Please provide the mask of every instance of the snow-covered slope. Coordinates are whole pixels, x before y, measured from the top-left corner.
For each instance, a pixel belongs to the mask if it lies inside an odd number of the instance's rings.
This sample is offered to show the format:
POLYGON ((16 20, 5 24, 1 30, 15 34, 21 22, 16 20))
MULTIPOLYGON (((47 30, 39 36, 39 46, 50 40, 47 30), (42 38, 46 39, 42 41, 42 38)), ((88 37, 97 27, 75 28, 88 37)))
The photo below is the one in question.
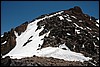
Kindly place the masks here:
POLYGON ((43 40, 42 40, 44 37, 45 36, 48 34, 49 35, 48 33, 51 33, 49 32, 41 36, 39 36, 39 34, 43 29, 44 26, 42 26, 42 28, 36 31, 35 31, 37 28, 37 21, 38 23, 41 19, 42 20, 46 18, 49 18, 58 14, 60 14, 63 12, 59 12, 53 15, 47 16, 43 18, 36 20, 33 22, 29 24, 28 25, 28 26, 25 32, 23 32, 19 37, 18 34, 15 30, 15 34, 17 38, 16 39, 16 46, 7 54, 4 56, 11 56, 11 58, 17 58, 17 59, 25 57, 32 57, 34 55, 45 57, 52 57, 66 60, 71 61, 79 61, 84 62, 82 61, 87 61, 92 58, 87 57, 86 58, 83 54, 74 52, 72 51, 65 45, 64 44, 59 46, 60 47, 47 47, 40 50, 36 50, 40 48, 43 43, 43 40), (29 40, 31 41, 24 46, 23 45, 29 40), (67 48, 67 50, 65 50, 61 49, 61 46, 65 48, 67 48))
MULTIPOLYGON (((98 43, 99 39, 98 31, 99 25, 99 20, 96 21, 96 22, 89 17, 88 15, 81 13, 82 14, 75 12, 77 11, 75 7, 74 9, 70 9, 67 11, 68 10, 56 12, 52 14, 45 15, 29 23, 28 23, 27 27, 23 33, 22 31, 20 35, 19 36, 20 30, 19 32, 15 30, 14 29, 14 34, 16 37, 16 43, 15 47, 11 50, 5 55, 2 57, 9 56, 13 59, 17 58, 18 59, 26 57, 31 57, 35 55, 37 56, 44 57, 51 57, 60 59, 64 59, 66 61, 78 61, 82 62, 92 60, 96 61, 93 59, 94 55, 95 57, 98 56, 99 50, 98 52, 99 47, 98 43), (93 54, 93 57, 92 56, 93 54)), ((2 40, 3 43, 2 44, 8 43, 8 41, 4 41, 2 40)), ((0 36, 3 37, 3 36, 4 35, 0 36)), ((98 61, 97 59, 95 60, 98 61)), ((7 39, 6 37, 5 39, 7 39)), ((12 39, 14 39, 13 37, 12 39)))

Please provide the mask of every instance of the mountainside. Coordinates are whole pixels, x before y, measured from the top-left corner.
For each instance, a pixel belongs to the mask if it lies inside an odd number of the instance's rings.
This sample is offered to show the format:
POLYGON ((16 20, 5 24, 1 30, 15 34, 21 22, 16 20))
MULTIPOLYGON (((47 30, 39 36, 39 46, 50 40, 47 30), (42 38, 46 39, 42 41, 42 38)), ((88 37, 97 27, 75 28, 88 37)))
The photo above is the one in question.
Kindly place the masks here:
MULTIPOLYGON (((6 58, 6 56, 10 56, 11 60, 9 65, 14 66, 13 62, 17 66, 18 62, 22 64, 23 60, 21 61, 22 58, 28 57, 33 58, 32 62, 36 62, 35 61, 38 63, 39 62, 40 64, 36 64, 34 65, 34 63, 30 64, 29 66, 33 65, 34 66, 39 65, 42 66, 46 66, 46 65, 47 64, 47 66, 83 66, 99 66, 99 20, 93 17, 83 13, 81 8, 77 6, 73 7, 75 8, 71 8, 67 10, 64 10, 56 12, 49 14, 42 15, 39 17, 29 22, 26 22, 19 26, 15 28, 12 28, 10 31, 6 32, 2 35, 1 36, 1 58, 1 62, 4 66, 5 60, 4 62, 4 58, 6 58), (50 61, 48 61, 48 57, 50 61), (49 63, 46 63, 44 62, 48 62, 49 63), (64 62, 63 63, 63 64, 60 63, 64 62), (45 59, 46 61, 43 60, 45 59), (17 61, 19 60, 20 62, 17 61), (52 57, 52 61, 51 59, 52 57), (60 64, 57 64, 58 63, 60 64)), ((21 65, 23 66, 27 66, 28 65, 21 65)), ((28 59, 30 63, 31 63, 31 61, 28 59)), ((20 64, 19 65, 20 67, 20 64)))

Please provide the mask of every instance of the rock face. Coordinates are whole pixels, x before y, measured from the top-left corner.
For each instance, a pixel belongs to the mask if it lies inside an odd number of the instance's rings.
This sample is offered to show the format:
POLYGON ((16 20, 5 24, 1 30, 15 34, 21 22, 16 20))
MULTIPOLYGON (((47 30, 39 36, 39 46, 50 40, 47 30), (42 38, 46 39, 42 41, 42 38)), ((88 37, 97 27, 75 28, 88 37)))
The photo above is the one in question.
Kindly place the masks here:
POLYGON ((5 32, 3 37, 1 37, 1 54, 4 55, 9 52, 13 47, 14 49, 14 47, 16 44, 16 36, 14 34, 14 29, 12 27, 11 31, 7 32, 5 32))
MULTIPOLYGON (((92 64, 86 61, 82 63, 83 62, 75 61, 64 61, 63 59, 59 59, 50 57, 49 58, 45 57, 38 57, 36 56, 23 58, 21 59, 12 59, 8 56, 6 57, 1 59, 1 66, 94 66, 92 64)), ((99 66, 99 65, 98 64, 98 66, 99 66)))
POLYGON ((14 33, 14 31, 18 32, 19 37, 23 31, 24 32, 26 30, 28 23, 29 22, 26 22, 21 25, 15 28, 16 29, 13 28, 9 31, 8 32, 4 32, 3 38, 2 36, 1 39, 1 54, 4 55, 6 54, 14 48, 16 44, 16 37, 14 33))
MULTIPOLYGON (((85 63, 77 62, 66 62, 61 60, 58 63, 58 60, 55 61, 55 62, 51 60, 51 57, 49 60, 51 61, 47 63, 42 62, 43 61, 44 61, 42 57, 41 62, 39 60, 38 62, 37 57, 32 60, 29 57, 28 60, 29 61, 27 64, 25 59, 19 61, 20 60, 12 60, 11 66, 17 65, 15 66, 20 66, 20 65, 25 66, 29 65, 29 66, 33 65, 34 66, 65 66, 95 66, 99 66, 99 26, 98 26, 99 24, 94 17, 88 15, 83 13, 81 8, 77 6, 75 7, 67 10, 63 10, 63 13, 59 14, 49 18, 44 19, 38 22, 37 25, 38 26, 36 30, 36 31, 40 29, 41 29, 42 26, 44 26, 44 29, 39 33, 39 37, 40 36, 50 31, 49 35, 44 37, 43 40, 44 40, 43 44, 40 49, 51 46, 53 47, 57 47, 61 44, 64 44, 72 51, 78 52, 84 54, 84 55, 92 58, 93 59, 89 62, 83 62, 85 63), (37 61, 36 64, 30 62, 32 61, 36 62, 34 61, 37 60, 37 61), (22 65, 22 61, 25 64, 22 65), (64 62, 64 64, 60 64, 60 63, 64 62), (24 62, 23 61, 24 60, 24 62)), ((9 52, 9 51, 15 47, 16 43, 16 37, 14 33, 15 30, 18 34, 19 37, 23 31, 24 32, 26 30, 28 23, 29 22, 26 22, 21 25, 15 28, 16 29, 11 29, 11 31, 7 32, 5 32, 3 37, 1 37, 1 54, 4 55, 9 52)), ((47 16, 51 15, 56 14, 56 12, 54 13, 48 14, 40 16, 41 17, 35 18, 38 19, 47 16)), ((44 62, 48 62, 46 61, 49 59, 45 58, 47 60, 44 62)), ((27 41, 26 43, 30 42, 31 41, 27 41)), ((63 48, 61 48, 65 50, 67 49, 63 48)), ((27 44, 22 45, 24 46, 27 44)), ((32 22, 31 20, 30 24, 32 22)))
POLYGON ((11 60, 9 56, 8 56, 4 58, 1 58, 1 66, 10 66, 11 62, 11 60))
POLYGON ((50 57, 49 58, 45 57, 38 57, 36 56, 23 58, 21 59, 12 59, 8 56, 6 57, 1 59, 1 66, 94 66, 92 65, 88 62, 84 62, 84 63, 77 61, 65 61, 62 59, 58 59, 50 57))
POLYGON ((28 23, 29 22, 26 22, 21 25, 15 28, 15 30, 18 34, 20 36, 22 32, 24 32, 26 30, 28 23))
POLYGON ((91 17, 86 14, 83 14, 82 10, 78 7, 75 7, 68 10, 65 10, 64 13, 63 13, 60 15, 55 16, 48 19, 45 19, 41 21, 38 24, 37 22, 38 28, 38 29, 45 25, 44 29, 40 32, 40 36, 49 31, 50 31, 50 32, 49 36, 44 38, 44 40, 43 44, 41 48, 43 48, 49 46, 56 47, 60 45, 61 44, 65 43, 71 50, 76 52, 80 52, 86 55, 87 56, 89 56, 98 55, 99 51, 98 53, 99 47, 99 40, 96 38, 99 37, 99 29, 96 25, 96 21, 95 23, 94 20, 91 19, 90 21, 90 19, 91 17), (62 17, 63 19, 64 20, 60 20, 60 18, 58 17, 62 17), (67 17, 66 15, 67 13, 67 17))

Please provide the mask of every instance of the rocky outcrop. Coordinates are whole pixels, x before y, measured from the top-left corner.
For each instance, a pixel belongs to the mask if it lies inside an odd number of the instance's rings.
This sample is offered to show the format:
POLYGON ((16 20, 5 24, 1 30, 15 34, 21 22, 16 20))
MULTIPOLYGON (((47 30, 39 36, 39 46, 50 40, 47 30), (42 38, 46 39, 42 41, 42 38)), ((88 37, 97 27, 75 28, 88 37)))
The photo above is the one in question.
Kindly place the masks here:
MULTIPOLYGON (((38 25, 37 31, 39 28, 40 30, 43 25, 44 27, 44 29, 40 32, 39 36, 40 34, 40 36, 50 31, 50 33, 48 37, 45 36, 43 40, 44 40, 43 45, 42 44, 41 48, 49 47, 47 46, 58 47, 60 45, 65 43, 65 45, 73 51, 78 52, 80 52, 86 56, 93 57, 91 58, 95 57, 93 56, 98 57, 92 60, 94 61, 98 59, 99 60, 98 56, 99 54, 99 40, 97 39, 99 36, 99 27, 95 25, 99 23, 97 23, 95 18, 83 13, 80 7, 77 6, 68 10, 63 10, 65 11, 61 14, 59 14, 50 18, 46 18, 46 19, 42 20, 36 24, 38 25), (60 19, 59 16, 63 17, 63 20, 60 19)), ((96 61, 97 64, 99 64, 99 61, 96 61)))
MULTIPOLYGON (((52 17, 44 19, 38 22, 37 25, 38 26, 36 30, 34 31, 36 31, 44 27, 44 29, 39 33, 39 37, 40 36, 50 31, 49 35, 44 37, 42 40, 44 41, 42 45, 39 46, 42 47, 37 50, 39 50, 46 47, 50 46, 55 47, 59 47, 59 45, 64 44, 72 51, 76 52, 81 53, 87 57, 91 57, 93 59, 89 61, 81 63, 81 62, 70 61, 66 61, 59 59, 52 58, 40 57, 34 57, 19 59, 12 59, 11 62, 10 66, 99 66, 99 34, 99 27, 96 25, 99 25, 99 23, 97 23, 96 18, 93 17, 88 15, 89 14, 84 14, 84 13, 80 7, 76 6, 76 7, 66 10, 63 10, 63 12, 52 17)), ((1 54, 4 55, 10 51, 11 49, 15 47, 16 43, 16 37, 14 33, 15 30, 18 34, 19 37, 27 28, 28 22, 26 22, 21 25, 15 28, 16 29, 11 29, 11 31, 7 32, 5 32, 3 37, 1 37, 1 54)), ((39 17, 35 19, 38 19, 43 18, 43 17, 52 15, 58 12, 54 12, 54 13, 42 15, 39 17)), ((28 43, 32 41, 32 40, 29 39, 33 37, 32 35, 27 41, 28 42, 24 43, 23 47, 28 43)), ((61 49, 65 50, 67 49, 63 48, 61 49)), ((33 19, 30 23, 34 21, 33 19)))
POLYGON ((8 32, 4 32, 4 36, 2 37, 1 38, 1 54, 4 55, 6 54, 14 48, 16 44, 16 37, 14 33, 15 30, 18 34, 19 37, 23 31, 24 32, 26 30, 28 23, 29 22, 26 22, 24 23, 19 26, 15 28, 13 28, 9 31, 8 32))
POLYGON ((28 24, 27 20, 26 22, 19 26, 15 28, 15 30, 18 34, 20 36, 22 32, 24 32, 26 29, 28 24))
POLYGON ((1 66, 10 66, 11 62, 11 60, 9 56, 8 56, 4 58, 1 58, 1 66))
POLYGON ((1 54, 4 55, 9 52, 9 51, 15 47, 16 43, 16 37, 14 33, 14 29, 12 27, 11 31, 7 32, 5 32, 3 37, 1 37, 1 54))

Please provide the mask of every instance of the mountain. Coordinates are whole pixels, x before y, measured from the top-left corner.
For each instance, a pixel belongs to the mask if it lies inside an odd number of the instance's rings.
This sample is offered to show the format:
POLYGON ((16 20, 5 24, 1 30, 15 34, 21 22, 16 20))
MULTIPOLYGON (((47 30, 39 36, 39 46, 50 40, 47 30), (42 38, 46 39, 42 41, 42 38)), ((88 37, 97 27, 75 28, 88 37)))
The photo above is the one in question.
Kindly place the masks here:
POLYGON ((41 65, 46 66, 46 64, 49 66, 53 66, 59 62, 57 61, 61 61, 64 62, 63 64, 59 65, 60 63, 56 66, 63 66, 65 63, 65 66, 74 66, 76 63, 76 66, 99 66, 99 20, 94 17, 88 15, 83 13, 81 8, 78 6, 73 7, 75 8, 71 8, 67 10, 63 10, 48 14, 42 15, 39 17, 28 22, 29 21, 27 21, 19 26, 11 29, 10 31, 6 32, 5 31, 3 35, 1 35, 1 61, 2 65, 5 65, 5 60, 10 60, 10 64, 7 64, 13 66, 14 66, 13 62, 18 63, 14 65, 19 65, 20 67, 21 63, 27 64, 22 61, 26 59, 30 61, 29 58, 33 59, 32 62, 36 62, 35 61, 39 64, 35 64, 33 63, 28 66, 34 65, 32 66, 43 66, 41 65), (49 57, 50 62, 46 61, 43 60, 43 59, 47 60, 49 57), (53 64, 51 64, 49 63, 53 62, 53 64), (19 60, 20 62, 17 61, 19 60), (38 61, 35 60, 40 60, 38 61))

